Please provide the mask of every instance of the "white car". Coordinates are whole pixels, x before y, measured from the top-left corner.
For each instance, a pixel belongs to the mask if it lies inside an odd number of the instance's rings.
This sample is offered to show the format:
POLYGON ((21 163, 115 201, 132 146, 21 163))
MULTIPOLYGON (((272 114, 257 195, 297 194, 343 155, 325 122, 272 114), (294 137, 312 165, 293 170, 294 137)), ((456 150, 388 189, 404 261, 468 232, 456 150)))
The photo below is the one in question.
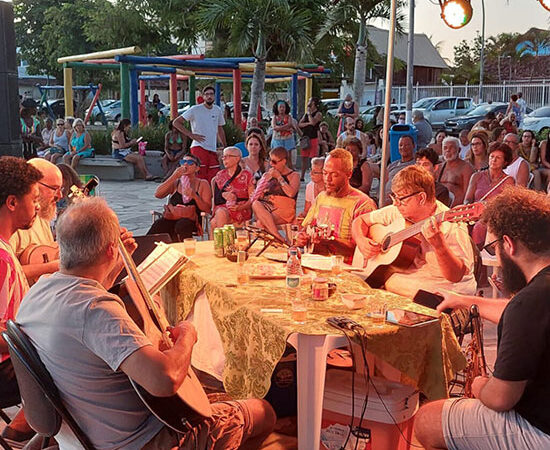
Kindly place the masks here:
POLYGON ((522 128, 525 130, 530 130, 536 133, 546 130, 550 129, 550 106, 545 106, 540 108, 539 108, 526 115, 523 121, 522 128))

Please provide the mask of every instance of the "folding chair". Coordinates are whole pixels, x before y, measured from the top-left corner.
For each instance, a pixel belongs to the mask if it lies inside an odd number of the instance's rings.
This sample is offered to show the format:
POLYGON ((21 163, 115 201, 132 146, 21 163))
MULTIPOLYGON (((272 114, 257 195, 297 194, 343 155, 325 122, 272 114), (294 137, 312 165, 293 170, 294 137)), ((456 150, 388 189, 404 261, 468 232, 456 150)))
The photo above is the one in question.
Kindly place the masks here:
POLYGON ((77 439, 85 450, 94 450, 93 445, 64 406, 58 391, 49 373, 40 359, 32 343, 16 322, 8 320, 6 331, 1 334, 6 341, 15 371, 24 405, 26 419, 30 426, 43 437, 42 449, 49 446, 50 439, 58 433, 63 422, 67 424, 77 439))

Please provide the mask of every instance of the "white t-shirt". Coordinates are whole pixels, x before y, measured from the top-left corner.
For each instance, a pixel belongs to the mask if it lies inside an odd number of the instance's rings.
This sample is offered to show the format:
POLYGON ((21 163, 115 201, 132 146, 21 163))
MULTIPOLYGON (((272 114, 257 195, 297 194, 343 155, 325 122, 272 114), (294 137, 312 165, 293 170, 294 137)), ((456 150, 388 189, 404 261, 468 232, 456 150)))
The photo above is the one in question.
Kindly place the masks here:
POLYGON ((315 182, 311 181, 306 185, 305 194, 305 201, 312 203, 314 202, 315 196, 314 192, 315 190, 314 183, 315 182))
MULTIPOLYGON (((440 288, 454 291, 468 295, 474 295, 476 288, 476 282, 473 274, 474 266, 474 257, 472 244, 469 237, 466 225, 462 223, 441 222, 440 229, 452 253, 462 260, 466 267, 466 273, 460 282, 456 283, 447 280, 442 273, 434 250, 421 234, 417 235, 421 242, 421 248, 410 269, 405 273, 395 273, 386 281, 385 288, 389 291, 412 298, 420 288, 434 293, 440 288)), ((390 205, 378 210, 370 212, 370 219, 372 223, 387 225, 398 220, 403 220, 403 217, 396 206, 390 205)), ((436 200, 436 214, 450 209, 436 200)))
POLYGON ((460 145, 460 150, 459 157, 464 160, 466 157, 471 148, 471 144, 463 145, 461 142, 460 145))
POLYGON ((212 105, 212 108, 207 108, 203 103, 190 108, 181 115, 186 120, 190 122, 192 131, 195 134, 199 134, 205 136, 205 141, 201 142, 193 140, 190 147, 199 146, 209 151, 216 152, 217 144, 217 138, 218 126, 223 126, 225 122, 221 108, 216 105, 212 105))
POLYGON ((518 173, 520 168, 523 163, 527 164, 527 162, 524 158, 520 157, 518 157, 514 162, 506 167, 503 171, 508 175, 514 178, 515 179, 517 183, 517 179, 518 173))

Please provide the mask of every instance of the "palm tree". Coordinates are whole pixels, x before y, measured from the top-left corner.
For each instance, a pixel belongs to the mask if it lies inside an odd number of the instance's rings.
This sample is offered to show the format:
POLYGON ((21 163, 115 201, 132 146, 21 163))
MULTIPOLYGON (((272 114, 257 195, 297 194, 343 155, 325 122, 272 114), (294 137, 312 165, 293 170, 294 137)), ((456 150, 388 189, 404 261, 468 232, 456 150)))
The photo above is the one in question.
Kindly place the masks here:
POLYGON ((204 6, 198 14, 203 23, 207 32, 212 34, 217 30, 226 28, 229 32, 229 38, 227 44, 228 52, 238 55, 248 54, 252 53, 255 59, 255 65, 251 90, 251 100, 249 110, 249 117, 256 117, 257 109, 264 89, 265 81, 266 61, 274 44, 278 45, 282 38, 286 51, 285 57, 300 60, 307 58, 312 52, 313 43, 309 34, 310 30, 310 16, 307 10, 289 6, 288 0, 211 0, 208 5, 204 6))
MULTIPOLYGON (((374 19, 389 19, 391 8, 391 0, 335 0, 329 10, 325 22, 318 35, 318 39, 321 39, 324 35, 337 28, 344 32, 349 29, 351 24, 355 24, 359 25, 359 30, 355 47, 354 82, 353 80, 354 101, 360 102, 362 98, 366 76, 368 32, 367 26, 368 22, 374 19)), ((402 16, 398 14, 397 24, 401 22, 402 16)), ((398 8, 404 3, 400 0, 398 0, 398 8)))

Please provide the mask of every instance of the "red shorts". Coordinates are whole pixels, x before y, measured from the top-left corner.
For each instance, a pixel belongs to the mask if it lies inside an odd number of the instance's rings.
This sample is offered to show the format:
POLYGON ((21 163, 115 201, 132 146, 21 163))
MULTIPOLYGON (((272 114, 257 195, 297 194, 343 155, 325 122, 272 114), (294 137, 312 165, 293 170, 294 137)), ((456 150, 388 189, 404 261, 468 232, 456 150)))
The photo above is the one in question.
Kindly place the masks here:
POLYGON ((200 170, 197 174, 198 178, 206 179, 210 183, 212 179, 220 169, 220 165, 218 157, 217 152, 213 152, 205 149, 200 146, 194 146, 190 148, 191 153, 199 158, 201 162, 200 170))
POLYGON ((319 146, 318 139, 316 138, 314 139, 310 139, 310 146, 306 149, 300 149, 301 155, 302 157, 306 157, 313 158, 318 156, 319 154, 319 146))

